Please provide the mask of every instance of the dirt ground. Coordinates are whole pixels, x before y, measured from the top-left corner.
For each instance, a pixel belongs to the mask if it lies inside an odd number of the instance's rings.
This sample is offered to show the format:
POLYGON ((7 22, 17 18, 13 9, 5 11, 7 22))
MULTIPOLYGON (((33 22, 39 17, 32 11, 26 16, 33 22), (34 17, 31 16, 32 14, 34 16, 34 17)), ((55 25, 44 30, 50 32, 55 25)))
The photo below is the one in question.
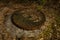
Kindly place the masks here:
MULTIPOLYGON (((43 3, 45 4, 40 5, 34 2, 35 3, 31 2, 33 3, 25 3, 27 4, 23 3, 19 3, 14 1, 15 2, 11 1, 7 1, 9 2, 3 1, 5 2, 1 1, 0 2, 0 40, 60 40, 60 1, 58 0, 52 0, 54 1, 49 0, 45 2, 43 3), (13 13, 14 12, 17 10, 23 10, 26 9, 28 10, 31 9, 37 10, 43 12, 45 16, 46 21, 44 23, 39 30, 31 30, 29 31, 18 28, 14 25, 13 24, 11 21, 11 16, 13 13)), ((32 10, 32 11, 33 11, 34 10, 32 10)), ((32 12, 31 11, 31 13, 32 13, 32 12)))

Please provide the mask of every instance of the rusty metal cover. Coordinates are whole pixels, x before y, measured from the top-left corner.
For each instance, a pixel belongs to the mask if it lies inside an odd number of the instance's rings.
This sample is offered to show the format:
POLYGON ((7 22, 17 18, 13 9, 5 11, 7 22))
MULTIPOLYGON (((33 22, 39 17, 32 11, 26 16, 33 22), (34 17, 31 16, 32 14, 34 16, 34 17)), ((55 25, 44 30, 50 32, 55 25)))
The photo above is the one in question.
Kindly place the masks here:
POLYGON ((11 19, 12 23, 17 27, 21 29, 30 30, 40 29, 40 28, 42 25, 43 23, 44 25, 45 19, 46 21, 44 13, 37 10, 27 9, 29 10, 17 11, 16 11, 12 14, 11 19))

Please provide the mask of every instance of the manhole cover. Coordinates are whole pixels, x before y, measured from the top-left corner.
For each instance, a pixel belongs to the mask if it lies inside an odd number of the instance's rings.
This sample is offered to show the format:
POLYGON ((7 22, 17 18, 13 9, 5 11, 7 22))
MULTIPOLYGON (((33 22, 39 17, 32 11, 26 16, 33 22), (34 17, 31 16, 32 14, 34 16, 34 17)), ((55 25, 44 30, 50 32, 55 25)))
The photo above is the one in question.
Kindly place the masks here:
POLYGON ((25 10, 21 11, 16 11, 12 14, 11 19, 12 23, 17 27, 21 29, 27 30, 31 30, 40 29, 41 25, 44 24, 45 20, 45 17, 43 13, 36 10, 35 11, 33 10, 25 10))

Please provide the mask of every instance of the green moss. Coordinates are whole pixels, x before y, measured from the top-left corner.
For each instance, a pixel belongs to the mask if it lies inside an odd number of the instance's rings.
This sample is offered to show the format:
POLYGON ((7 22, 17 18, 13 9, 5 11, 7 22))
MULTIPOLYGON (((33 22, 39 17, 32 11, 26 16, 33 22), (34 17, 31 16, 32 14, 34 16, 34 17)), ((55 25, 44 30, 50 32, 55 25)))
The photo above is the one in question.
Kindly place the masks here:
POLYGON ((41 10, 43 7, 44 6, 37 6, 37 10, 41 10))
POLYGON ((39 0, 41 5, 39 5, 37 6, 37 10, 39 10, 43 9, 43 7, 46 2, 46 0, 39 0))
POLYGON ((43 32, 43 34, 46 36, 44 37, 49 37, 52 30, 51 27, 48 26, 43 32))
POLYGON ((40 0, 41 5, 44 5, 46 2, 46 0, 40 0))
POLYGON ((42 3, 45 3, 46 1, 47 0, 42 0, 42 3))

